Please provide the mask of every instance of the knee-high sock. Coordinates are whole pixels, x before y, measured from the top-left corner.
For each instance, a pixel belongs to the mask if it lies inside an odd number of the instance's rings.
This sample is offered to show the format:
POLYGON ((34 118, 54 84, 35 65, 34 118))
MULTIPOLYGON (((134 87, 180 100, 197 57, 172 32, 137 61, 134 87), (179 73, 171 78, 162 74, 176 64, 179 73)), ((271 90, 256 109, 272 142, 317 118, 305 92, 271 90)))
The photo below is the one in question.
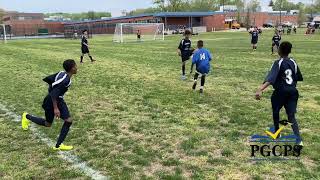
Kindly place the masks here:
POLYGON ((201 86, 203 89, 205 82, 205 75, 202 75, 201 80, 201 86))
POLYGON ((200 75, 196 72, 194 76, 194 79, 195 83, 196 83, 199 76, 200 75))
POLYGON ((288 114, 288 119, 292 124, 291 126, 295 135, 297 136, 297 139, 296 140, 298 144, 301 140, 302 141, 299 130, 299 127, 297 121, 295 117, 295 114, 290 114, 289 116, 288 114))
POLYGON ((80 62, 83 62, 83 56, 80 57, 80 62))
POLYGON ((93 61, 93 57, 90 55, 89 57, 91 61, 93 61))
POLYGON ((279 128, 279 124, 280 118, 279 111, 277 112, 273 112, 273 116, 274 126, 275 130, 274 130, 276 133, 279 128))
POLYGON ((69 122, 65 121, 61 129, 61 131, 57 141, 56 148, 57 148, 62 144, 66 137, 69 131, 70 127, 72 124, 72 122, 69 122))
POLYGON ((28 114, 26 117, 27 119, 39 125, 44 126, 45 126, 46 119, 45 121, 45 119, 34 116, 28 114))
POLYGON ((182 64, 182 75, 185 75, 185 68, 186 70, 185 64, 182 64))

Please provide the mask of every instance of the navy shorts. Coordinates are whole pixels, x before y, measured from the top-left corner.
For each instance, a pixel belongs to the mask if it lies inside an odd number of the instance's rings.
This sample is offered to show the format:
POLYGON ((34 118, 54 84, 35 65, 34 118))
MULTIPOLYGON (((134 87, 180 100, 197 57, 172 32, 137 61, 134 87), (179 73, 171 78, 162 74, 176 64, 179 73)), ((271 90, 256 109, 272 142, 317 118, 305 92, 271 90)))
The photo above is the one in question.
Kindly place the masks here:
MULTIPOLYGON (((48 96, 44 99, 42 107, 45 111, 45 113, 46 121, 52 124, 53 121, 55 117, 54 114, 54 110, 52 100, 50 96, 48 96)), ((64 120, 68 120, 66 119, 70 118, 70 115, 68 107, 64 100, 62 98, 58 98, 57 101, 58 108, 60 112, 60 118, 64 120)))
POLYGON ((258 39, 252 39, 251 42, 251 44, 257 44, 258 43, 258 39))
POLYGON ((275 90, 272 95, 271 98, 272 108, 274 113, 279 113, 282 107, 285 107, 286 112, 288 115, 291 114, 295 114, 297 111, 297 106, 299 95, 298 90, 296 89, 292 89, 290 90, 285 90, 287 91, 281 90, 275 90))
POLYGON ((193 51, 191 50, 189 51, 183 51, 181 54, 182 62, 184 62, 188 60, 189 60, 193 53, 193 51))
POLYGON ((86 46, 82 46, 81 50, 82 52, 82 54, 86 54, 89 53, 89 48, 86 46))
POLYGON ((281 45, 278 43, 272 43, 272 46, 276 46, 279 47, 281 45))

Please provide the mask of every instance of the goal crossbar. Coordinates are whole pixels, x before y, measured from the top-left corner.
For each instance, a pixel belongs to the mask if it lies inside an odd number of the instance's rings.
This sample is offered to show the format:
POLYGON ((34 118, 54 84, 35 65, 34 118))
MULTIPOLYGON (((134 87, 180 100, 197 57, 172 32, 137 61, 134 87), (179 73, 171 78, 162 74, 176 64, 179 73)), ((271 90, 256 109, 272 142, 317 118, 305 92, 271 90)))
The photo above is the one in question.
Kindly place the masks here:
POLYGON ((156 39, 164 40, 164 23, 117 23, 116 26, 114 35, 113 40, 114 42, 118 42, 122 43, 128 41, 132 41, 139 40, 135 37, 135 33, 138 33, 139 30, 141 34, 141 39, 146 40, 158 40, 156 39))

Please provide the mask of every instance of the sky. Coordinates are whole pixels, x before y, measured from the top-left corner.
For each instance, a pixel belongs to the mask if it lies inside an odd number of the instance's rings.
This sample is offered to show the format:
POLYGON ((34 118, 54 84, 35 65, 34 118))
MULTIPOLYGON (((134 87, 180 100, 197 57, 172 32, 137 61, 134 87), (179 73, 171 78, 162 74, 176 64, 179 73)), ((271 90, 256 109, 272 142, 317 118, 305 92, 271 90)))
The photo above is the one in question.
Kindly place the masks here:
MULTIPOLYGON (((121 15, 121 11, 124 10, 128 11, 140 8, 152 7, 152 0, 90 0, 86 1, 80 0, 0 0, 0 8, 11 11, 28 12, 38 12, 42 13, 55 12, 70 12, 68 13, 76 12, 99 11, 104 11, 111 12, 114 17, 121 15)), ((270 0, 261 0, 261 5, 264 7, 269 4, 270 0)), ((313 0, 300 0, 300 1, 305 2, 310 2, 313 0)), ((299 2, 298 0, 290 0, 288 1, 299 2)))
POLYGON ((84 0, 26 0, 0 0, 0 7, 8 11, 31 12, 38 12, 42 13, 55 12, 76 12, 99 11, 104 11, 111 12, 113 16, 121 16, 121 11, 125 9, 129 11, 135 9, 140 8, 144 8, 152 6, 152 0, 84 0))

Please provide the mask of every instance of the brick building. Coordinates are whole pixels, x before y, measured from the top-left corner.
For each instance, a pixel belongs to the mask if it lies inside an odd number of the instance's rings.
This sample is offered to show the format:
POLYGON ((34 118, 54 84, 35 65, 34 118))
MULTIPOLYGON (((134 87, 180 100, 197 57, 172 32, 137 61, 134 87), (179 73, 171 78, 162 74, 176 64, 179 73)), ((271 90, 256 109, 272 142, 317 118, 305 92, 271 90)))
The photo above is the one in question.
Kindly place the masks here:
MULTIPOLYGON (((182 27, 192 27, 203 26, 207 27, 207 31, 225 29, 225 19, 240 19, 243 23, 247 17, 247 13, 225 12, 165 12, 150 14, 145 14, 134 16, 114 17, 101 20, 96 20, 64 23, 62 22, 50 22, 44 20, 44 15, 40 13, 28 13, 8 12, 3 19, 5 24, 10 27, 10 34, 14 36, 34 35, 51 34, 60 34, 71 35, 75 32, 80 33, 82 29, 86 29, 93 34, 110 34, 114 33, 114 30, 117 23, 165 23, 165 29, 169 29, 173 30, 182 27)), ((256 12, 249 15, 251 24, 259 27, 266 23, 278 24, 280 21, 280 16, 279 14, 263 12, 256 12)), ((281 18, 282 22, 288 21, 294 24, 297 24, 298 16, 294 15, 282 14, 281 18)))
MULTIPOLYGON (((225 12, 226 13, 220 12, 163 12, 161 13, 149 14, 145 14, 134 16, 129 16, 110 18, 102 20, 87 21, 79 22, 68 23, 64 24, 65 31, 70 33, 84 29, 88 29, 91 33, 96 34, 104 34, 113 33, 116 23, 164 23, 166 29, 176 29, 180 27, 192 27, 203 26, 207 27, 207 31, 211 31, 212 29, 219 30, 225 29, 225 19, 240 19, 243 23, 247 17, 247 13, 225 12)), ((271 13, 263 12, 258 12, 249 14, 251 25, 261 27, 265 23, 269 23, 278 24, 280 21, 280 15, 271 13)), ((294 15, 282 14, 281 19, 282 22, 288 21, 294 24, 297 24, 298 16, 294 15)))
POLYGON ((64 32, 64 28, 63 23, 59 22, 50 22, 44 21, 44 15, 41 13, 27 13, 11 12, 7 12, 3 18, 3 23, 7 26, 9 30, 8 34, 12 35, 13 36, 29 36, 33 35, 52 34, 61 34, 64 32))

